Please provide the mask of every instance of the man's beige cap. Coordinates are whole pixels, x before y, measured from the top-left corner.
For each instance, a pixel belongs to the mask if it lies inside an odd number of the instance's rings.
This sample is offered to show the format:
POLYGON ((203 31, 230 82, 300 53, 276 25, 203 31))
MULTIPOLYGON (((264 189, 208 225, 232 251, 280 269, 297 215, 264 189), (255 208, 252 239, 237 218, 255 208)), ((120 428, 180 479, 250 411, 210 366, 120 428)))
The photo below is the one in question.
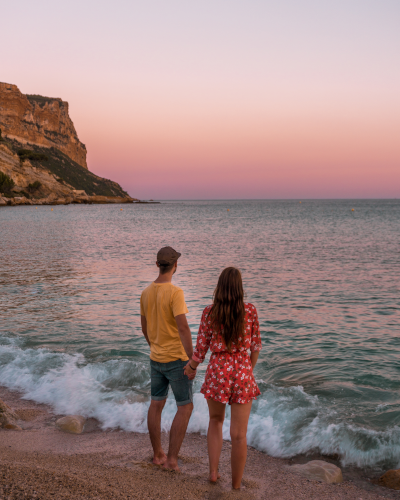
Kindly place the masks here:
POLYGON ((175 263, 181 255, 181 253, 177 252, 172 247, 168 246, 160 249, 157 254, 157 262, 161 265, 167 266, 175 263))

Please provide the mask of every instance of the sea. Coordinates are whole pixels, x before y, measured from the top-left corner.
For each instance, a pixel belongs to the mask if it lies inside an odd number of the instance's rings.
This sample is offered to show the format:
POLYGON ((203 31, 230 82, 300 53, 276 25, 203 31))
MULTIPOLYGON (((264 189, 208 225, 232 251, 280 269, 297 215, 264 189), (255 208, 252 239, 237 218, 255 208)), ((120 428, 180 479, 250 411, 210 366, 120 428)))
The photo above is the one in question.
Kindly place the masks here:
MULTIPOLYGON (((226 200, 222 201, 165 201, 159 204, 90 205, 6 207, 0 209, 0 385, 21 394, 23 398, 50 405, 57 414, 78 414, 98 419, 102 428, 147 433, 146 417, 150 399, 149 349, 140 330, 140 292, 157 277, 156 254, 159 248, 169 244, 182 253, 173 282, 183 289, 189 311, 188 320, 195 343, 202 309, 210 303, 220 272, 227 266, 237 266, 242 272, 246 297, 258 310, 263 346, 254 374, 262 394, 253 405, 248 428, 248 444, 277 458, 308 454, 339 454, 342 465, 379 468, 400 468, 400 200, 226 200)), ((206 434, 208 423, 207 405, 200 391, 207 363, 202 363, 194 384, 194 410, 187 432, 206 434)), ((177 407, 170 392, 163 415, 162 428, 168 432, 177 407)), ((230 411, 224 425, 224 439, 229 439, 230 411)))

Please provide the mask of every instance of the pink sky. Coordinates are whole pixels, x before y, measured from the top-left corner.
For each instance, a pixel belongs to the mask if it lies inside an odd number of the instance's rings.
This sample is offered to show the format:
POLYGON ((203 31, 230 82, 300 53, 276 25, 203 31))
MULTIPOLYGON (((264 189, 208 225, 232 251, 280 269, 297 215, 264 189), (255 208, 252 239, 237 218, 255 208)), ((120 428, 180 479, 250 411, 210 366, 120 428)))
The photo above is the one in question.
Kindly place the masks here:
POLYGON ((144 199, 398 197, 400 192, 400 3, 396 0, 352 0, 256 1, 246 4, 237 0, 203 1, 197 5, 182 0, 142 2, 71 1, 61 6, 47 0, 15 1, 3 6, 2 37, 14 41, 2 55, 0 81, 17 84, 21 91, 62 98, 70 103, 70 112, 80 138, 87 146, 89 169, 97 174, 118 181, 133 196, 144 199), (18 35, 15 39, 14 19, 18 19, 18 35))

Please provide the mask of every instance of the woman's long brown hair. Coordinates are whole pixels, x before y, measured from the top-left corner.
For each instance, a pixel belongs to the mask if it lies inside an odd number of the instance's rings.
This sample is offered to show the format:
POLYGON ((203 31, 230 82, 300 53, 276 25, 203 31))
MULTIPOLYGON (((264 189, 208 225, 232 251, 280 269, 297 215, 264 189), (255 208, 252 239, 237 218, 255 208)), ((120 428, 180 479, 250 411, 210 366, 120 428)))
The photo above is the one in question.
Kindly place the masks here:
POLYGON ((241 274, 239 270, 233 267, 229 267, 223 270, 219 278, 217 286, 214 292, 214 302, 209 316, 212 324, 215 331, 221 333, 229 353, 233 343, 237 344, 239 336, 244 334, 244 321, 245 317, 244 294, 241 274))

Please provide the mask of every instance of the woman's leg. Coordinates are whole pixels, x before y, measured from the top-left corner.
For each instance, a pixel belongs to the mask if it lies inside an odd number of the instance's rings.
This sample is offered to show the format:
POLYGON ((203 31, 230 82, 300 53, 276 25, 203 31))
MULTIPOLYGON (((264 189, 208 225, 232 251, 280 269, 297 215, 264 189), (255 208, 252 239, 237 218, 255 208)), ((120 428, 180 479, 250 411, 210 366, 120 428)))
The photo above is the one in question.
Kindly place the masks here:
POLYGON ((232 443, 231 456, 232 478, 232 485, 234 489, 240 489, 243 474, 247 457, 247 438, 246 440, 248 422, 252 404, 252 402, 244 404, 235 403, 231 405, 231 428, 230 430, 232 443))
POLYGON ((207 399, 210 419, 207 437, 210 471, 210 476, 209 478, 211 482, 216 482, 219 477, 218 470, 219 461, 222 448, 222 430, 225 414, 225 404, 209 399, 207 399))

